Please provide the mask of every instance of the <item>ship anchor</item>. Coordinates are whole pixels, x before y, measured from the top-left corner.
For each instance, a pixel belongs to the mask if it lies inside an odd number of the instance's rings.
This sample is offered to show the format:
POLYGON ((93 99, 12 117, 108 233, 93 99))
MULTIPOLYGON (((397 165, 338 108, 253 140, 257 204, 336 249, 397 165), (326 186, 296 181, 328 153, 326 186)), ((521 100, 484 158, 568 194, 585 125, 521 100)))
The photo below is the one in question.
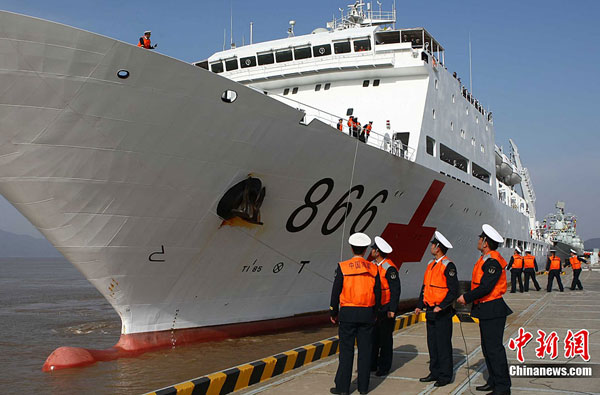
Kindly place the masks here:
POLYGON ((248 177, 248 178, 236 184, 229 189, 220 200, 217 207, 217 214, 221 217, 226 220, 236 217, 240 218, 247 222, 259 225, 263 224, 260 220, 260 208, 265 197, 266 189, 262 186, 262 182, 258 178, 248 177))

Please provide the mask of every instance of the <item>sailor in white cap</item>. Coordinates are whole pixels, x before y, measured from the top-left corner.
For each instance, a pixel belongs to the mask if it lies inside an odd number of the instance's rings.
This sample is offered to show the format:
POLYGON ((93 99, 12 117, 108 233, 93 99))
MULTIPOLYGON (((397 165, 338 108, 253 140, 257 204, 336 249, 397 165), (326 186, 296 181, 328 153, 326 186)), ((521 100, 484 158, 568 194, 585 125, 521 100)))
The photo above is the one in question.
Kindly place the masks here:
POLYGON ((547 292, 551 292, 552 290, 553 279, 556 277, 560 292, 564 292, 564 288, 560 277, 562 269, 561 259, 556 256, 556 249, 550 249, 550 255, 547 259, 546 269, 548 273, 547 292))
POLYGON ((571 267, 573 271, 573 277, 570 289, 575 291, 576 287, 580 290, 583 290, 583 287, 579 278, 580 274, 582 270, 581 267, 581 263, 583 262, 587 263, 587 260, 577 257, 577 253, 574 249, 570 249, 570 254, 569 263, 568 263, 571 267))
POLYGON ((493 391, 489 394, 510 394, 511 381, 509 373, 506 353, 503 343, 503 336, 506 319, 512 312, 502 297, 507 288, 506 274, 505 270, 507 263, 497 250, 498 246, 505 240, 491 225, 484 224, 478 242, 477 248, 482 254, 475 265, 472 273, 471 290, 458 298, 457 301, 462 304, 473 303, 471 316, 479 318, 479 324, 482 350, 486 364, 489 376, 486 384, 475 388, 480 391, 493 391))
POLYGON ((381 284, 381 307, 378 312, 377 322, 374 329, 372 354, 371 359, 371 371, 376 371, 376 376, 383 376, 388 374, 391 368, 393 353, 393 331, 395 323, 395 316, 398 305, 401 290, 401 286, 398 272, 396 266, 388 256, 393 251, 392 247, 382 238, 376 235, 372 247, 371 256, 378 269, 379 277, 381 284))
POLYGON ((523 258, 524 285, 524 292, 529 292, 529 280, 531 279, 537 291, 540 291, 541 288, 538 283, 536 279, 536 273, 538 270, 538 265, 535 256, 532 255, 530 249, 525 249, 525 255, 523 258))
POLYGON ((157 46, 157 44, 153 46, 151 44, 150 35, 151 37, 151 32, 152 31, 149 30, 145 31, 143 36, 140 37, 137 46, 140 47, 147 49, 155 49, 157 46))
POLYGON ((351 235, 348 241, 352 249, 353 257, 338 264, 332 291, 330 309, 332 323, 339 322, 339 364, 335 379, 335 386, 329 390, 334 394, 349 394, 353 365, 355 341, 358 348, 358 380, 357 384, 359 392, 363 394, 367 394, 369 386, 373 328, 381 299, 381 288, 377 266, 363 258, 367 248, 371 244, 371 240, 365 233, 356 233, 351 235))
POLYGON ((519 291, 521 293, 523 293, 522 273, 523 271, 523 258, 521 255, 522 250, 518 247, 516 247, 513 256, 512 256, 506 269, 511 271, 511 293, 516 293, 516 283, 518 279, 519 291))
POLYGON ((457 272, 455 264, 446 256, 447 251, 454 246, 437 230, 431 243, 430 253, 435 257, 429 262, 425 271, 423 283, 415 312, 419 314, 422 310, 426 310, 427 330, 427 341, 430 359, 429 364, 429 375, 420 379, 421 383, 435 381, 434 387, 445 386, 451 382, 453 375, 452 344, 452 317, 455 312, 452 305, 459 293, 459 285, 457 272))

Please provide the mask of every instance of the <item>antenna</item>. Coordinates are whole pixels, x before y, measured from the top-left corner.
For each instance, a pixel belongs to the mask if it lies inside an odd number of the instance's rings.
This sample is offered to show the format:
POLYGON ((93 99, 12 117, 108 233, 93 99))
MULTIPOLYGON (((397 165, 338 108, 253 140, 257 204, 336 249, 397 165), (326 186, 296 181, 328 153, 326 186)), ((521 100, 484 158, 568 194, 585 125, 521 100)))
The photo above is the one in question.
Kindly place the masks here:
POLYGON ((230 3, 230 34, 231 42, 230 44, 231 48, 235 48, 235 46, 233 36, 233 11, 232 0, 230 3))
POLYGON ((226 45, 226 28, 224 28, 224 34, 223 47, 223 51, 225 51, 226 45))
POLYGON ((393 3, 393 13, 394 21, 393 28, 395 31, 396 27, 396 0, 394 0, 393 3))
POLYGON ((471 93, 471 95, 473 95, 472 82, 472 63, 471 44, 471 40, 470 31, 469 33, 469 83, 470 87, 469 89, 471 93))
POLYGON ((296 21, 295 20, 291 20, 289 21, 290 27, 288 29, 288 37, 294 37, 294 27, 296 23, 296 21))
POLYGON ((250 45, 254 44, 253 43, 253 22, 250 22, 250 45))

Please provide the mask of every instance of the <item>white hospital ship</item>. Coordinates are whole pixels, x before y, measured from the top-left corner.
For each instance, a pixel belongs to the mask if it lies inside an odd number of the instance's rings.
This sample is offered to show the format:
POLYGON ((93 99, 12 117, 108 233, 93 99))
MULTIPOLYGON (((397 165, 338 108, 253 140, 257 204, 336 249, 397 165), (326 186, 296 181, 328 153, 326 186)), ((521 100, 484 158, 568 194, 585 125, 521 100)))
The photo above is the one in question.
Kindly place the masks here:
POLYGON ((112 352, 128 352, 210 338, 234 336, 306 322, 327 309, 335 265, 351 255, 346 240, 353 231, 382 236, 395 248, 391 258, 401 266, 402 300, 416 299, 429 256, 428 244, 437 229, 456 246, 449 254, 456 264, 460 280, 470 281, 472 266, 479 254, 475 247, 483 222, 493 225, 507 239, 500 251, 507 259, 516 245, 541 256, 548 245, 536 234, 535 194, 514 142, 508 154, 495 145, 493 114, 446 68, 444 48, 425 28, 395 28, 396 11, 384 12, 357 1, 342 17, 306 35, 295 36, 291 25, 289 37, 225 50, 193 65, 116 40, 57 23, 0 11, 0 191, 102 294, 122 318, 122 337, 112 352), (350 114, 373 128, 366 143, 349 134, 347 123, 350 114), (341 117, 344 127, 341 132, 335 127, 341 117))

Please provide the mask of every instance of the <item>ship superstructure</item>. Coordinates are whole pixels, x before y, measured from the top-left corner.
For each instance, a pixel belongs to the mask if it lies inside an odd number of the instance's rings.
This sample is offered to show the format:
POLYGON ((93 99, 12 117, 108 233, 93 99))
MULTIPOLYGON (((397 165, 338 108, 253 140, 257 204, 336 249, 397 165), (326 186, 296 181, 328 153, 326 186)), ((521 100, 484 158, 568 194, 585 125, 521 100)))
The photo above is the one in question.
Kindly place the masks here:
POLYGON ((122 318, 122 336, 117 349, 136 350, 206 338, 222 338, 280 326, 278 319, 291 323, 327 309, 335 264, 350 255, 346 237, 356 230, 384 237, 394 248, 391 258, 401 266, 402 300, 416 299, 428 257, 428 246, 435 229, 445 233, 455 247, 451 253, 461 281, 468 281, 477 256, 476 240, 483 223, 491 223, 507 240, 499 251, 508 257, 516 245, 543 256, 548 243, 536 232, 533 187, 513 142, 510 157, 495 145, 493 116, 445 66, 444 48, 425 28, 395 29, 395 12, 374 11, 358 1, 339 19, 307 35, 286 38, 229 49, 193 65, 132 45, 63 25, 0 11, 0 80, 5 88, 0 93, 0 192, 43 233, 62 254, 103 294, 122 318), (351 114, 364 125, 372 121, 373 129, 365 143, 336 126, 341 118, 344 126, 351 114))
POLYGON ((566 207, 565 202, 558 201, 555 206, 557 210, 553 213, 546 216, 539 227, 539 232, 543 234, 547 241, 553 245, 556 250, 558 256, 564 259, 569 257, 571 249, 575 250, 578 255, 582 255, 584 250, 584 243, 576 232, 577 217, 570 213, 565 212, 566 207))

